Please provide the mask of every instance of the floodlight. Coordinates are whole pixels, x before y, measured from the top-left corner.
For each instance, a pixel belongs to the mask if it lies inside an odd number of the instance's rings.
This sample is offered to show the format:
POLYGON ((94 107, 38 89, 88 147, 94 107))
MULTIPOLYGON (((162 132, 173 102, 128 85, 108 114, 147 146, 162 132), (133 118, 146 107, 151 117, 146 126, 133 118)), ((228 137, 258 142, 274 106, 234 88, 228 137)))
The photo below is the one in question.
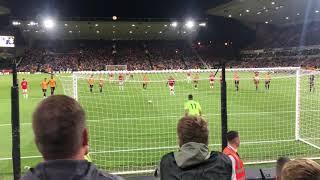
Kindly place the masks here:
POLYGON ((194 27, 194 21, 190 20, 188 20, 185 25, 186 25, 187 28, 190 29, 194 27))
POLYGON ((173 27, 177 27, 178 23, 176 22, 172 22, 171 25, 173 27))
POLYGON ((54 27, 55 25, 55 23, 53 19, 49 18, 48 18, 44 20, 43 23, 44 27, 48 29, 50 29, 54 27))
POLYGON ((16 26, 21 24, 21 23, 17 21, 13 21, 12 24, 12 25, 16 26))
POLYGON ((207 25, 205 24, 207 23, 203 22, 198 25, 204 27, 207 25))
POLYGON ((37 25, 39 24, 33 21, 30 21, 30 23, 26 25, 33 26, 37 25))

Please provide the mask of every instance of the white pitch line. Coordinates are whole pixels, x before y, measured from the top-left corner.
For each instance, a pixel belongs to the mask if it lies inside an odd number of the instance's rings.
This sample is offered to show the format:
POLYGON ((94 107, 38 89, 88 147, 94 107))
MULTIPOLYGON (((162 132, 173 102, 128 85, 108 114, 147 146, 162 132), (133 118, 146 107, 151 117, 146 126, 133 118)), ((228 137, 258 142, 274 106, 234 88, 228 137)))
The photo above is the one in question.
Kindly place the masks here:
MULTIPOLYGON (((24 101, 25 102, 29 100, 43 100, 43 98, 33 98, 23 99, 21 96, 20 100, 22 100, 20 102, 24 101)), ((0 98, 0 100, 6 100, 11 101, 11 99, 9 98, 0 98)))
MULTIPOLYGON (((0 127, 9 126, 11 126, 11 123, 7 123, 9 124, 0 124, 0 127)), ((20 123, 20 125, 31 125, 31 123, 20 123)))
MULTIPOLYGON (((116 118, 118 117, 112 118, 106 118, 98 120, 87 120, 90 122, 96 122, 112 120, 114 121, 117 120, 132 120, 149 119, 155 119, 172 118, 178 118, 183 116, 175 115, 173 116, 159 116, 141 117, 134 117, 128 118, 130 117, 116 118)), ((289 113, 293 113, 296 111, 280 111, 276 112, 261 112, 237 113, 229 113, 228 116, 246 115, 251 115, 268 114, 278 114, 289 113)), ((210 114, 204 114, 207 115, 203 117, 210 116, 218 116, 222 115, 218 113, 213 114, 209 113, 210 114)))
MULTIPOLYGON (((177 146, 166 146, 164 147, 160 147, 144 148, 128 149, 116 150, 106 151, 90 152, 90 154, 97 154, 110 153, 125 152, 142 151, 155 150, 172 149, 176 149, 179 147, 177 146)), ((265 141, 247 142, 243 142, 240 144, 256 144, 273 143, 288 142, 295 141, 294 139, 290 139, 288 140, 273 140, 265 141)), ((222 144, 211 144, 209 146, 219 146, 222 144)))
MULTIPOLYGON (((152 119, 171 118, 178 118, 182 116, 176 115, 174 116, 157 116, 141 117, 137 117, 125 118, 127 117, 120 118, 122 117, 116 118, 106 118, 98 120, 94 120, 94 119, 87 120, 87 122, 97 122, 113 120, 113 121, 118 120, 133 120, 148 119, 152 119)), ((228 116, 246 115, 250 115, 269 114, 280 114, 289 113, 293 113, 296 111, 277 111, 273 112, 253 112, 235 113, 228 113, 228 116)), ((217 116, 222 115, 219 113, 213 113, 215 114, 210 113, 205 115, 209 116, 217 116)), ((320 112, 320 110, 304 110, 300 112, 320 112)), ((10 122, 6 124, 0 124, 0 127, 9 126, 11 126, 10 122)), ((19 125, 29 125, 32 123, 22 123, 19 125)), ((203 116, 205 117, 207 116, 203 116)))
MULTIPOLYGON (((144 151, 155 150, 173 149, 178 149, 178 146, 167 146, 163 147, 159 147, 145 148, 127 149, 118 150, 104 151, 90 152, 90 154, 98 154, 111 153, 128 152, 144 151)), ((293 139, 289 140, 275 140, 265 141, 247 142, 242 142, 242 144, 259 144, 276 143, 285 142, 296 141, 293 139)), ((21 157, 21 159, 28 159, 41 158, 41 156, 24 156, 26 157, 21 157)), ((0 158, 0 161, 9 160, 11 160, 12 159, 7 157, 5 158, 0 158)), ((210 144, 209 146, 211 147, 215 146, 219 146, 222 144, 210 144)))

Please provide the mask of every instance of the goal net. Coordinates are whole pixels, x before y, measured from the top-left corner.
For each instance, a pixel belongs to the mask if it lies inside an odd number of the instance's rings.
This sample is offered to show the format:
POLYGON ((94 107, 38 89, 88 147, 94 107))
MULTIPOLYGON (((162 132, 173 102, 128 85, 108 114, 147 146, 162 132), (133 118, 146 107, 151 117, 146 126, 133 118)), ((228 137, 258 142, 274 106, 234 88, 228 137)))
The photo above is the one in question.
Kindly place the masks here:
MULTIPOLYGON (((201 104, 204 117, 209 123, 210 133, 209 144, 210 150, 221 151, 221 145, 220 85, 219 81, 220 71, 215 77, 213 88, 210 87, 209 76, 217 70, 165 70, 161 71, 114 71, 92 72, 74 72, 72 77, 61 77, 65 93, 77 99, 85 109, 88 122, 90 137, 90 154, 94 162, 98 167, 114 173, 123 174, 139 173, 152 171, 159 163, 161 157, 167 153, 178 149, 177 143, 176 126, 178 121, 184 114, 184 104, 189 94, 193 95, 195 100, 201 104), (170 95, 169 88, 167 82, 170 76, 175 79, 175 95, 170 95), (92 75, 95 80, 92 92, 89 91, 88 78, 92 75), (189 72, 192 80, 199 74, 199 81, 196 89, 194 82, 188 78, 189 72), (149 77, 146 89, 142 87, 144 76, 149 77), (101 92, 99 82, 104 83, 101 92), (123 82, 119 82, 119 76, 122 76, 123 82)), ((311 74, 315 74, 315 82, 320 76, 316 71, 305 72, 299 68, 257 68, 255 69, 227 69, 226 75, 227 87, 227 97, 228 129, 239 131, 241 139, 241 145, 238 151, 246 164, 267 163, 274 162, 279 156, 315 158, 320 157, 320 138, 318 125, 320 121, 319 96, 319 85, 314 83, 315 91, 309 92, 310 83, 309 78, 311 74), (240 84, 237 92, 234 82, 235 71, 239 75, 240 84), (268 73, 271 78, 269 88, 264 83, 268 73), (254 81, 255 74, 259 74, 259 83, 256 88, 254 81)))
MULTIPOLYGON (((320 123, 320 87, 319 83, 320 75, 320 71, 310 70, 301 70, 300 87, 300 97, 299 95, 300 100, 299 107, 300 111, 298 113, 300 120, 299 126, 297 134, 297 139, 313 147, 319 151, 320 147, 320 131, 319 127, 320 123)), ((316 151, 313 155, 313 158, 317 158, 319 153, 316 151)))

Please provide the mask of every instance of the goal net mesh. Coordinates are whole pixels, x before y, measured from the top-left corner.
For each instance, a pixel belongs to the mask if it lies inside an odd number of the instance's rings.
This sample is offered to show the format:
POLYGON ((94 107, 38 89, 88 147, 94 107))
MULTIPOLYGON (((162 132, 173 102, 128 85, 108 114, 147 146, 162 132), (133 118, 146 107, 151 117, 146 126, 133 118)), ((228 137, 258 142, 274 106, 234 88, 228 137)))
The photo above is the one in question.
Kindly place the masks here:
MULTIPOLYGON (((93 161, 99 167, 115 173, 133 173, 144 172, 155 168, 164 154, 178 149, 177 143, 176 126, 178 121, 184 114, 184 105, 189 94, 193 95, 195 100, 201 104, 204 116, 208 122, 210 130, 209 144, 210 150, 221 151, 221 145, 220 85, 219 81, 220 71, 215 77, 214 87, 210 89, 209 80, 209 75, 217 70, 178 70, 174 71, 135 71, 77 72, 71 77, 62 77, 61 80, 66 94, 75 97, 85 109, 90 136, 90 154, 93 161), (167 80, 171 75, 175 80, 175 95, 170 95, 167 80), (192 78, 199 73, 199 82, 196 90, 192 81, 188 82, 187 72, 191 73, 192 78), (95 80, 92 93, 89 88, 88 79, 92 74, 95 80), (118 78, 120 74, 125 75, 123 89, 119 87, 118 78), (144 74, 148 76, 149 80, 146 90, 142 86, 144 74), (100 93, 99 80, 104 80, 102 91, 100 93), (111 73, 113 79, 109 81, 111 73)), ((260 69, 230 69, 226 71, 227 92, 228 129, 239 131, 241 140, 239 152, 243 160, 248 164, 273 162, 280 156, 287 156, 292 158, 303 157, 319 157, 319 132, 317 124, 319 123, 319 92, 316 83, 315 92, 309 92, 309 75, 314 72, 304 73, 298 68, 262 68, 260 69), (233 78, 236 70, 240 78, 239 91, 236 91, 233 78), (265 78, 268 71, 272 77, 269 90, 265 88, 265 78), (259 72, 260 82, 256 91, 253 79, 255 72, 259 72)), ((316 79, 320 76, 316 73, 316 79)))
MULTIPOLYGON (((319 71, 309 70, 301 70, 301 74, 300 79, 301 83, 300 90, 300 121, 299 136, 299 140, 303 141, 303 142, 308 144, 317 149, 320 149, 320 110, 320 84, 319 86, 320 73, 319 71)), ((318 153, 313 154, 315 158, 318 153)))

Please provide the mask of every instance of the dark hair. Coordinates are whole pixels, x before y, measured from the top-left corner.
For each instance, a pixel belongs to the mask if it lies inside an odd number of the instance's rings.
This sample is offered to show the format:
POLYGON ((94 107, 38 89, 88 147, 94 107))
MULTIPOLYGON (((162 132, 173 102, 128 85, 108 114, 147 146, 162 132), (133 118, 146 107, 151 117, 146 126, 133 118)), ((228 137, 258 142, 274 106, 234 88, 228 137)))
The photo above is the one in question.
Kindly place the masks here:
POLYGON ((191 94, 189 94, 188 97, 189 100, 192 100, 193 99, 193 95, 191 94))
POLYGON ((320 178, 320 165, 314 161, 313 160, 305 159, 297 159, 288 162, 285 164, 281 172, 281 179, 284 180, 319 180, 320 178))
POLYGON ((85 127, 85 113, 83 109, 77 101, 70 97, 63 95, 57 95, 55 96, 51 96, 41 102, 38 106, 33 114, 33 129, 35 137, 35 142, 39 150, 43 156, 45 160, 63 159, 70 158, 77 153, 79 149, 82 145, 82 134, 85 127))
POLYGON ((277 159, 276 166, 276 173, 277 177, 280 177, 281 176, 281 172, 285 164, 290 161, 290 159, 286 157, 280 157, 277 159))
POLYGON ((179 120, 177 127, 177 132, 179 139, 179 143, 180 147, 185 144, 191 142, 195 142, 199 143, 208 144, 208 136, 209 134, 207 122, 201 117, 197 116, 185 116, 179 120))
POLYGON ((239 137, 239 133, 236 131, 229 131, 226 136, 228 142, 230 142, 234 140, 235 138, 239 137))

